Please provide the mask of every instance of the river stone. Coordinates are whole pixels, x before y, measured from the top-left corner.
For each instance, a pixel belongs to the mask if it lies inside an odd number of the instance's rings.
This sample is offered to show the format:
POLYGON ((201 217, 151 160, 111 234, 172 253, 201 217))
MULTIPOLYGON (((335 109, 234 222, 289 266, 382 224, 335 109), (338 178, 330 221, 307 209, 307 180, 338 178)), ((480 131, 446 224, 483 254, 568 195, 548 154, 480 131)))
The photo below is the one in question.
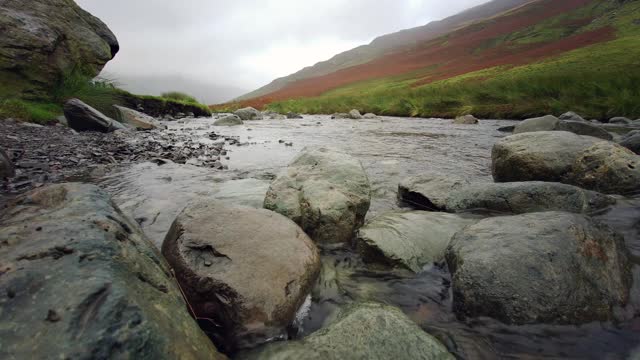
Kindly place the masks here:
POLYGON ((451 360, 456 359, 436 338, 426 333, 397 308, 386 305, 374 303, 358 303, 345 306, 340 310, 327 327, 318 331, 299 341, 294 341, 274 343, 252 354, 248 359, 259 360, 295 360, 299 359, 314 360, 340 360, 344 359, 367 360, 408 359, 451 360))
POLYGON ((335 113, 331 115, 331 119, 345 119, 349 118, 349 114, 345 113, 335 113))
POLYGON ((349 117, 350 119, 354 119, 358 120, 359 119, 363 119, 363 117, 359 111, 355 109, 354 109, 349 112, 349 117))
POLYGON ((464 178, 452 175, 434 174, 423 175, 410 177, 404 180, 399 184, 398 191, 398 197, 400 201, 413 208, 421 210, 441 211, 445 211, 447 207, 447 199, 452 192, 461 188, 470 183, 464 178))
POLYGON ((244 123, 242 119, 236 115, 227 115, 215 121, 213 125, 216 126, 234 126, 243 125, 244 123))
POLYGON ((463 115, 465 116, 460 116, 455 119, 453 123, 458 125, 477 124, 479 123, 479 120, 472 115, 463 115))
POLYGON ((615 118, 611 118, 609 121, 610 124, 618 124, 627 125, 632 124, 633 121, 632 120, 625 117, 613 117, 615 118))
POLYGON ((320 258, 316 246, 298 226, 289 219, 268 210, 237 206, 214 201, 200 201, 190 205, 176 218, 162 245, 162 253, 173 268, 186 296, 198 317, 213 319, 220 327, 215 333, 215 337, 227 346, 225 350, 230 351, 270 339, 285 335, 287 326, 291 324, 313 285, 320 269, 320 258))
POLYGON ((607 140, 610 140, 614 137, 605 130, 598 126, 585 121, 567 120, 561 120, 551 115, 547 115, 547 116, 529 119, 525 120, 517 125, 514 130, 514 134, 518 134, 530 132, 549 131, 566 131, 581 135, 591 136, 607 140))
POLYGON ((59 79, 73 71, 78 71, 90 78, 97 76, 107 62, 115 56, 119 49, 116 37, 102 21, 83 10, 72 0, 3 0, 0 4, 0 28, 4 34, 0 37, 0 47, 2 51, 0 58, 0 98, 24 97, 41 99, 50 97, 50 91, 59 79))
POLYGON ((382 215, 364 225, 358 232, 357 243, 358 250, 366 262, 375 262, 387 265, 405 267, 417 273, 422 270, 423 266, 443 261, 447 249, 454 234, 475 221, 459 217, 458 215, 420 211, 412 211, 410 212, 393 212, 382 215))
POLYGON ((565 181, 585 188, 611 194, 628 194, 637 192, 640 188, 640 157, 630 150, 615 143, 603 141, 595 144, 579 154, 573 164, 572 168, 565 181))
POLYGON ((377 119, 378 117, 378 116, 372 113, 367 113, 362 117, 365 119, 377 119))
POLYGON ((457 212, 473 210, 488 210, 494 212, 509 214, 517 214, 546 211, 562 211, 578 213, 591 213, 597 210, 605 208, 615 203, 615 198, 609 196, 570 185, 558 183, 532 181, 531 182, 495 183, 483 183, 471 184, 451 193, 446 202, 446 211, 457 212))
POLYGON ((571 111, 566 113, 565 113, 560 116, 559 119, 562 120, 579 121, 586 122, 586 120, 582 117, 576 113, 571 111))
POLYGON ((615 306, 623 306, 628 302, 631 283, 631 270, 623 238, 604 225, 593 221, 587 216, 560 212, 543 212, 521 215, 486 219, 467 227, 455 236, 447 253, 447 262, 452 273, 454 311, 461 317, 489 316, 508 324, 536 324, 540 323, 575 324, 612 320, 615 306))
POLYGON ((0 359, 96 359, 119 358, 152 359, 186 359, 223 358, 188 313, 186 305, 166 263, 135 222, 125 217, 106 193, 95 186, 84 184, 58 184, 35 190, 17 199, 6 211, 0 222, 0 286, 2 293, 0 300, 0 359))
POLYGON ((640 155, 640 133, 638 133, 634 135, 629 137, 625 137, 620 143, 620 145, 632 151, 636 154, 640 155))
POLYGON ((514 134, 518 134, 522 133, 542 131, 553 131, 557 129, 560 123, 560 119, 556 117, 551 115, 540 117, 527 119, 521 122, 516 125, 514 130, 514 134))
POLYGON ((118 130, 126 130, 126 127, 120 123, 106 116, 97 110, 77 99, 70 99, 65 104, 63 108, 65 117, 68 121, 69 126, 76 131, 96 131, 106 133, 118 130))
POLYGON ((137 130, 152 130, 158 128, 155 124, 156 120, 152 117, 138 111, 117 105, 113 105, 116 110, 116 118, 120 123, 129 125, 133 127, 137 130))
POLYGON ((263 120, 263 114, 259 111, 256 109, 252 107, 245 107, 247 108, 240 109, 234 112, 234 114, 238 116, 241 119, 246 121, 247 120, 263 120))
POLYGON ((6 152, 5 153, 4 149, 0 148, 0 180, 6 178, 10 178, 15 176, 15 171, 14 166, 10 158, 6 152))
POLYGON ((265 208, 278 212, 293 220, 304 229, 307 234, 319 244, 332 244, 349 242, 353 237, 355 232, 363 223, 370 205, 371 191, 368 178, 360 161, 352 156, 325 148, 305 148, 288 167, 271 185, 265 199, 265 208))

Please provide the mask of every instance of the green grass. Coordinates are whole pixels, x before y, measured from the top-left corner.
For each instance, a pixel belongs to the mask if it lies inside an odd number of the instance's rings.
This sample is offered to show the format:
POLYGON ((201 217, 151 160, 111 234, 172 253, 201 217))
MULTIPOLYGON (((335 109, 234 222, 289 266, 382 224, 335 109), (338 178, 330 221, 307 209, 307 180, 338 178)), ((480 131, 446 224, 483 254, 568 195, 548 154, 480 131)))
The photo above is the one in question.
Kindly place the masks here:
POLYGON ((172 91, 174 92, 168 92, 161 94, 161 98, 162 97, 166 99, 175 100, 190 103, 199 103, 196 99, 196 98, 190 95, 180 92, 172 91))
POLYGON ((51 122, 58 116, 62 114, 62 107, 52 103, 27 101, 16 99, 8 99, 0 102, 0 119, 10 118, 19 119, 24 121, 42 124, 46 124, 51 122))

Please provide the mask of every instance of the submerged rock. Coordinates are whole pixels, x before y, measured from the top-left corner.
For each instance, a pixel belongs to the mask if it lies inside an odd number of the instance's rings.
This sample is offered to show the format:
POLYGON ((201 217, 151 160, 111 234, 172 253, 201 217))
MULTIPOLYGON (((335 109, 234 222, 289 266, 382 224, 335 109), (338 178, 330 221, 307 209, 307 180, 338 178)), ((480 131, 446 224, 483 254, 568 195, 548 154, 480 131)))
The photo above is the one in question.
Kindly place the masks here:
POLYGON ((227 115, 215 121, 213 125, 216 126, 234 126, 243 125, 244 123, 242 119, 236 115, 227 115))
POLYGON ((586 120, 582 117, 576 113, 571 111, 561 115, 559 118, 560 120, 579 121, 586 122, 586 120))
POLYGON ((15 176, 15 171, 14 166, 10 158, 6 152, 5 153, 4 149, 0 148, 0 180, 6 178, 10 178, 14 176, 15 176))
POLYGON ((577 213, 590 213, 609 206, 615 203, 615 198, 609 196, 570 185, 558 183, 532 181, 531 182, 493 183, 482 183, 472 184, 451 192, 446 201, 446 211, 457 212, 475 210, 485 210, 507 214, 517 214, 546 211, 563 211, 577 213))
POLYGON ((411 177, 404 180, 399 184, 398 193, 399 200, 413 208, 424 210, 439 211, 445 211, 447 208, 447 199, 451 193, 469 184, 467 180, 453 175, 433 174, 424 175, 411 177))
POLYGON ((352 239, 356 230, 362 225, 370 205, 370 186, 368 178, 360 161, 349 155, 324 148, 305 148, 272 184, 265 198, 265 208, 278 212, 295 221, 316 243, 327 244, 344 243, 352 239))
POLYGON ((349 112, 349 118, 352 119, 357 119, 355 120, 363 119, 363 117, 359 111, 359 110, 354 109, 349 112))
POLYGON ((162 253, 175 270, 177 278, 197 316, 212 319, 220 326, 213 335, 228 347, 226 351, 233 351, 236 346, 240 348, 284 335, 314 283, 320 268, 319 254, 315 245, 299 227, 289 219, 268 210, 230 205, 221 202, 201 201, 190 205, 177 217, 162 245, 162 253))
POLYGON ((263 114, 259 111, 256 109, 252 107, 248 107, 246 108, 240 109, 234 112, 235 116, 236 115, 243 120, 247 121, 248 120, 263 120, 263 114))
POLYGON ((412 211, 410 212, 394 212, 385 214, 367 223, 359 230, 357 240, 358 250, 366 262, 375 262, 394 266, 399 265, 407 268, 418 273, 425 265, 443 261, 447 249, 454 234, 476 221, 465 219, 453 214, 426 212, 422 211, 412 211))
POLYGON ((157 128, 155 119, 141 112, 117 105, 113 105, 116 110, 117 119, 120 123, 127 124, 133 127, 138 130, 152 130, 157 128))
POLYGON ((581 135, 591 136, 607 140, 611 140, 613 136, 600 127, 591 123, 585 121, 567 120, 560 120, 554 116, 548 115, 543 117, 528 119, 523 121, 517 125, 514 130, 514 134, 518 134, 530 132, 547 131, 566 131, 581 135))
POLYGON ((619 145, 588 136, 581 136, 567 132, 556 131, 552 132, 536 132, 513 135, 498 141, 492 151, 492 169, 495 182, 536 181, 561 182, 605 193, 625 194, 640 189, 640 158, 629 150, 619 145))
POLYGON ((453 293, 454 311, 461 317, 489 316, 509 324, 534 324, 541 323, 576 324, 613 320, 615 307, 624 305, 628 302, 631 279, 630 265, 623 238, 604 225, 594 222, 590 218, 580 215, 558 212, 543 212, 523 215, 485 219, 464 229, 455 236, 447 254, 447 261, 453 275, 453 293))
POLYGON ((27 97, 42 99, 50 96, 50 91, 59 79, 74 71, 81 71, 83 75, 92 78, 98 75, 106 63, 114 57, 119 49, 116 37, 102 21, 83 10, 73 0, 3 0, 1 4, 0 24, 3 34, 0 38, 0 46, 3 50, 0 59, 0 98, 27 97))
POLYGON ((69 127, 77 131, 96 131, 105 133, 112 132, 116 130, 126 130, 126 127, 120 123, 106 116, 97 110, 77 99, 71 99, 64 104, 64 115, 68 121, 69 127))
POLYGON ((2 272, 0 286, 3 290, 0 305, 1 338, 0 357, 5 359, 34 358, 151 358, 155 359, 196 358, 223 358, 188 313, 186 305, 166 263, 135 222, 128 220, 113 203, 107 194, 95 186, 82 184, 62 184, 45 187, 22 196, 9 208, 0 222, 0 260, 2 272))
POLYGON ((453 123, 459 125, 474 124, 478 124, 479 120, 472 115, 463 115, 465 116, 460 116, 455 119, 453 123))
POLYGON ((425 332, 398 309, 387 305, 372 303, 351 304, 339 311, 332 322, 326 327, 299 341, 292 341, 284 343, 275 343, 255 352, 247 358, 252 359, 292 359, 325 360, 358 359, 376 360, 397 359, 418 359, 451 360, 456 359, 437 339, 425 332))

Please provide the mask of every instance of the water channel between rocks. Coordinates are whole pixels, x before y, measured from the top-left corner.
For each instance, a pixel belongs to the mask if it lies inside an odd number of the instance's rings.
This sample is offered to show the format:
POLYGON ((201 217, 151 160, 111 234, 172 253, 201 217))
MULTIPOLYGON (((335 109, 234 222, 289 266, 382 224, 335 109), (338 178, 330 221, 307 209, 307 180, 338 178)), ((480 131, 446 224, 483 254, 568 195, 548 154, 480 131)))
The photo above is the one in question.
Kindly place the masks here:
MULTIPOLYGON (((398 182, 408 176, 432 172, 463 176, 472 181, 491 181, 491 148, 498 139, 507 135, 497 131, 498 127, 514 124, 509 121, 485 120, 479 125, 453 125, 451 120, 388 118, 365 120, 333 120, 326 116, 309 116, 302 120, 275 120, 251 121, 237 127, 214 127, 212 119, 195 119, 168 123, 168 133, 186 133, 203 142, 220 141, 225 137, 238 137, 242 146, 226 145, 228 160, 223 155, 223 163, 230 169, 223 171, 201 168, 191 165, 143 163, 120 169, 100 180, 100 185, 109 191, 123 211, 137 220, 158 248, 176 215, 193 199, 209 197, 242 205, 261 207, 270 181, 306 146, 323 146, 349 153, 362 161, 372 186, 372 201, 368 219, 399 208, 396 199, 398 182), (221 140, 210 140, 211 132, 221 135, 221 140)), ((634 283, 629 308, 619 310, 628 321, 618 324, 590 324, 582 326, 508 326, 487 318, 464 321, 457 320, 451 309, 450 276, 445 264, 428 266, 419 274, 373 267, 364 265, 356 253, 348 249, 322 250, 323 270, 312 294, 312 305, 293 336, 302 337, 320 328, 328 317, 340 306, 353 301, 372 300, 397 306, 427 331, 437 336, 455 353, 465 358, 538 358, 621 359, 640 343, 640 198, 622 199, 616 207, 595 216, 623 234, 634 259, 634 283)))

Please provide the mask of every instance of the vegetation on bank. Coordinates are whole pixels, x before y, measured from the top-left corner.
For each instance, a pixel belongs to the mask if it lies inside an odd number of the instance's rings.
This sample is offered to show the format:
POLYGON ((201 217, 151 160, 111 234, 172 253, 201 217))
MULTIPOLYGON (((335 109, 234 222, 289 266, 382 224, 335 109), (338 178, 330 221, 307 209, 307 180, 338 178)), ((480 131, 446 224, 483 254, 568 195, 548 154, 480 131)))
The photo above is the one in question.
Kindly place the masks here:
POLYGON ((63 106, 66 101, 72 98, 77 98, 112 118, 116 118, 115 110, 112 105, 129 106, 133 103, 153 102, 155 109, 170 109, 182 106, 197 108, 203 113, 210 114, 208 106, 201 104, 194 98, 188 95, 176 92, 164 94, 163 96, 137 95, 118 88, 114 81, 102 78, 92 79, 83 76, 77 71, 62 77, 51 89, 50 98, 33 100, 19 99, 8 99, 0 100, 0 119, 13 118, 29 122, 44 124, 54 122, 58 116, 63 115, 63 106))

